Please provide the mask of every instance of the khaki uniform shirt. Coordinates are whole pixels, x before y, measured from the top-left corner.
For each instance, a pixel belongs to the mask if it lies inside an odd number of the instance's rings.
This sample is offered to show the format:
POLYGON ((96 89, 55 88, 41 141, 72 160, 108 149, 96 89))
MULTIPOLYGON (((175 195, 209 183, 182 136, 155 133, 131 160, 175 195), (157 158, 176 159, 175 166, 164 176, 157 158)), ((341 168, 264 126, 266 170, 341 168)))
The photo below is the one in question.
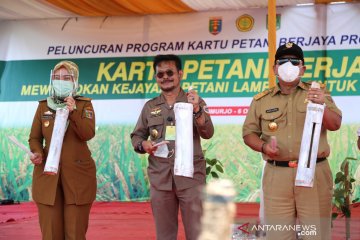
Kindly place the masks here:
POLYGON ((30 148, 32 152, 42 153, 44 160, 42 164, 34 166, 32 189, 32 196, 35 202, 50 205, 54 205, 57 186, 60 178, 66 204, 87 204, 93 202, 96 196, 96 168, 89 149, 86 142, 95 136, 95 117, 93 107, 89 98, 76 97, 76 106, 78 108, 69 114, 69 124, 65 133, 61 152, 59 169, 57 175, 47 175, 43 174, 46 159, 49 149, 55 118, 55 111, 49 108, 46 100, 40 101, 33 121, 29 141, 30 148), (45 147, 43 144, 45 139, 45 147))
MULTIPOLYGON (((194 177, 192 178, 177 176, 174 175, 174 166, 175 154, 169 158, 160 158, 149 154, 149 159, 148 173, 149 179, 152 186, 159 190, 172 190, 173 178, 177 189, 180 190, 189 188, 201 184, 205 184, 206 170, 206 162, 205 162, 201 146, 200 137, 207 139, 211 138, 213 136, 214 130, 210 116, 205 112, 201 113, 205 116, 205 124, 201 126, 197 125, 195 118, 193 124, 194 161, 194 177)), ((143 153, 139 151, 138 146, 139 143, 145 140, 150 136, 151 141, 159 142, 165 140, 166 132, 166 126, 175 125, 175 117, 173 107, 168 107, 163 94, 150 100, 145 104, 134 130, 131 134, 132 143, 136 152, 143 153), (154 137, 151 134, 155 128, 158 136, 154 137)), ((181 88, 181 90, 175 102, 187 102, 186 94, 181 88)), ((168 145, 169 151, 175 151, 175 141, 172 140, 168 145)), ((204 101, 200 98, 200 106, 204 109, 206 105, 204 101)))
MULTIPOLYGON (((278 85, 255 96, 251 104, 243 126, 243 136, 253 133, 257 135, 266 142, 270 142, 270 137, 275 136, 277 140, 277 144, 280 151, 279 156, 274 160, 285 161, 298 160, 299 156, 303 130, 306 114, 307 100, 306 102, 307 91, 310 87, 310 83, 300 82, 295 91, 288 95, 282 94, 278 85), (269 130, 269 124, 274 121, 277 125, 277 130, 273 131, 269 130)), ((318 151, 318 158, 328 157, 330 153, 330 148, 327 139, 327 131, 322 126, 318 151)), ((341 112, 337 107, 328 93, 326 93, 325 102, 327 108, 341 116, 341 112)), ((266 159, 265 155, 262 156, 266 159)))

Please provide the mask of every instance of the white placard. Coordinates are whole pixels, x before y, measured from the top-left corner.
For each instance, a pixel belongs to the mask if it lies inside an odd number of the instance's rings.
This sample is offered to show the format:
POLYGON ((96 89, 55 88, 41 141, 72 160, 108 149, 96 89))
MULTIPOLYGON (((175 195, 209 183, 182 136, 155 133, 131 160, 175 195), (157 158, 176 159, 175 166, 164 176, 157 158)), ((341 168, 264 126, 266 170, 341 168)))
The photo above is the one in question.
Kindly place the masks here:
POLYGON ((188 177, 193 177, 194 170, 193 159, 193 105, 189 103, 176 103, 174 106, 175 117, 176 123, 175 159, 174 170, 174 174, 176 175, 188 177))
MULTIPOLYGON (((316 166, 318 149, 319 145, 322 122, 324 110, 325 106, 320 104, 309 102, 307 106, 306 118, 305 120, 300 151, 299 158, 297 173, 295 182, 295 186, 313 187, 315 171, 316 166)), ((313 82, 311 88, 320 88, 317 82, 313 82)))
POLYGON ((27 153, 30 157, 33 157, 34 155, 28 148, 17 140, 15 136, 8 136, 9 139, 21 149, 27 153))
POLYGON ((44 171, 45 174, 53 175, 57 174, 59 165, 62 147, 64 135, 66 130, 68 116, 70 111, 66 108, 60 108, 56 110, 56 114, 54 126, 52 134, 49 152, 47 157, 45 166, 44 171))

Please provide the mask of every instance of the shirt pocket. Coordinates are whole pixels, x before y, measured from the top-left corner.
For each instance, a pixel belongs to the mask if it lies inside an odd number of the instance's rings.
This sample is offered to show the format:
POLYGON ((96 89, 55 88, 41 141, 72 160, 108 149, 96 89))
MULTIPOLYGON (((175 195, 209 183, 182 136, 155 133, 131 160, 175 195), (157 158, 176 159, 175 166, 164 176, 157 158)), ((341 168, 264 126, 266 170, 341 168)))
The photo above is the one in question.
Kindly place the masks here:
POLYGON ((266 135, 274 135, 281 130, 285 129, 287 124, 286 113, 284 110, 280 109, 278 111, 270 113, 265 113, 267 112, 262 113, 261 118, 261 124, 262 132, 266 135), (272 130, 270 126, 271 124, 276 126, 275 129, 272 130))
POLYGON ((44 115, 46 116, 42 116, 41 121, 42 126, 42 130, 43 136, 50 136, 52 135, 52 131, 54 127, 55 117, 56 116, 52 116, 44 115))
POLYGON ((303 101, 298 101, 297 105, 296 106, 296 125, 299 126, 303 126, 305 121, 307 108, 307 103, 306 103, 303 101))
POLYGON ((163 138, 164 132, 163 134, 164 124, 164 119, 161 117, 153 117, 148 119, 148 123, 149 133, 150 139, 153 141, 163 138))

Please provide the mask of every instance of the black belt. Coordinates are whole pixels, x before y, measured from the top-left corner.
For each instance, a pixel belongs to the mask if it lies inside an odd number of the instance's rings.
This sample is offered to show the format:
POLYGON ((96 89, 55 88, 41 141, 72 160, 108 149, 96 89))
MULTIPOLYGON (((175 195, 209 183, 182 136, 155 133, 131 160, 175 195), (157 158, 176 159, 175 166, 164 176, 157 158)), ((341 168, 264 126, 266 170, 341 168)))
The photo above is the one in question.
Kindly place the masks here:
MULTIPOLYGON (((298 162, 297 160, 293 161, 281 161, 271 160, 267 160, 268 163, 274 165, 274 166, 287 167, 297 167, 297 162, 298 162)), ((317 163, 327 160, 326 156, 325 158, 317 158, 317 163)))

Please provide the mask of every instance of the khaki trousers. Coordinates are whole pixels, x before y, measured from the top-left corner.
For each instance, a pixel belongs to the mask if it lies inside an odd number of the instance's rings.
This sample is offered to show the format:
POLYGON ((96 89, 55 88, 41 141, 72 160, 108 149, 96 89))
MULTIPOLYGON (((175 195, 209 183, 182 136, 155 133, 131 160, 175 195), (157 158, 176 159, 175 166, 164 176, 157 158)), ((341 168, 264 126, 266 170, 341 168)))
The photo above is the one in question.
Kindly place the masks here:
POLYGON ((302 239, 331 239, 331 217, 332 209, 333 181, 332 174, 327 160, 317 164, 315 173, 314 184, 313 188, 301 187, 295 187, 295 180, 297 168, 293 168, 276 166, 267 163, 264 171, 263 180, 264 209, 265 217, 266 226, 268 230, 266 234, 266 239, 287 240, 296 239, 295 230, 300 230, 302 239))
POLYGON ((158 190, 151 186, 150 188, 151 200, 151 205, 156 227, 156 232, 157 240, 176 240, 178 232, 178 210, 180 205, 181 217, 183 222, 186 238, 188 240, 197 240, 200 233, 201 227, 202 204, 200 196, 200 187, 196 186, 183 190, 176 190, 175 185, 173 185, 173 191, 164 191, 158 190))
POLYGON ((63 191, 60 184, 58 185, 55 202, 54 206, 37 203, 38 210, 39 216, 39 221, 43 240, 85 240, 88 226, 90 210, 92 204, 81 205, 69 204, 65 204, 64 199, 63 191))

